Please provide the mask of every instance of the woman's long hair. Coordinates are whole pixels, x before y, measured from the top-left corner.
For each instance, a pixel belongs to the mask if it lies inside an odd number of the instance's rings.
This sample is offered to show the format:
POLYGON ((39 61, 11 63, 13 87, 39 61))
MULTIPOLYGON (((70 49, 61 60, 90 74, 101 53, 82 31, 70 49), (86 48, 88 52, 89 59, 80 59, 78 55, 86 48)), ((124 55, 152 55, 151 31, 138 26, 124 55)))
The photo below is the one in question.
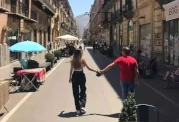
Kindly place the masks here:
POLYGON ((81 68, 82 62, 81 63, 82 53, 80 49, 76 49, 74 52, 71 62, 74 68, 74 69, 78 69, 81 68))

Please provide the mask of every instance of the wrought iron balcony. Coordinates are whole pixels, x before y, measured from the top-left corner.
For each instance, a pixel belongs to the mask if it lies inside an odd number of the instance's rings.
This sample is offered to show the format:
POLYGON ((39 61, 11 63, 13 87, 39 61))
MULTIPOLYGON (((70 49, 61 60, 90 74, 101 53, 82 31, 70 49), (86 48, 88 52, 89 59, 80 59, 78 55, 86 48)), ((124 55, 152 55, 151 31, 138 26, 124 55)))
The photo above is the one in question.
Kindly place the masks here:
POLYGON ((56 11, 55 10, 51 4, 46 0, 32 0, 36 3, 38 3, 36 5, 40 8, 42 8, 44 10, 49 10, 47 11, 54 15, 56 11), (40 2, 40 7, 39 5, 40 2))
POLYGON ((116 12, 112 12, 114 13, 111 13, 111 20, 114 20, 116 17, 116 12))
POLYGON ((121 9, 116 10, 115 12, 111 13, 111 22, 118 22, 116 21, 121 22, 122 22, 122 18, 121 9))
POLYGON ((29 13, 29 9, 28 6, 23 3, 19 1, 18 0, 16 4, 11 4, 11 12, 10 10, 11 14, 14 14, 20 17, 24 18, 28 18, 29 13))
POLYGON ((10 5, 6 3, 8 1, 4 0, 0 0, 0 13, 2 13, 10 11, 10 5))
POLYGON ((133 7, 133 1, 131 0, 126 0, 126 4, 122 6, 122 13, 125 18, 129 19, 133 17, 134 16, 133 7))

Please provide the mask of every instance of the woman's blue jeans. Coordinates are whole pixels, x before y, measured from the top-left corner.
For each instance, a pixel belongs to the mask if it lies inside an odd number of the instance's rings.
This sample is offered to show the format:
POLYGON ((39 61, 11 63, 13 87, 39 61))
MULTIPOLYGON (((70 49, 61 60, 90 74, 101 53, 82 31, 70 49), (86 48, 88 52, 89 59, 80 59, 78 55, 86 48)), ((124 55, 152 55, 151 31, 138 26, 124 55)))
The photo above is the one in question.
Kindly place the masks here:
POLYGON ((121 86, 122 90, 122 98, 123 100, 127 99, 129 92, 135 94, 135 85, 134 81, 120 81, 121 86))

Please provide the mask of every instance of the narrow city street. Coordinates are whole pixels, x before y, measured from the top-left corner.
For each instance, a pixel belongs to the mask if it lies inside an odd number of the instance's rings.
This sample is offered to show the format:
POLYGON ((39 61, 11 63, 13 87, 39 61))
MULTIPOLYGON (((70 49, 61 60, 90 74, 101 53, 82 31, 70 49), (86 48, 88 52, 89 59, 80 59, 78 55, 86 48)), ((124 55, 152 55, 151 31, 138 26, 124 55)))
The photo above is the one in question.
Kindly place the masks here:
MULTIPOLYGON (((96 74, 89 71, 85 68, 85 71, 87 79, 87 112, 84 116, 76 117, 71 85, 68 81, 69 77, 69 58, 61 61, 59 65, 53 71, 48 77, 46 81, 42 87, 40 87, 39 91, 32 93, 26 95, 20 103, 16 106, 7 114, 2 118, 1 122, 64 122, 117 122, 120 111, 122 109, 121 92, 119 80, 119 71, 117 67, 113 69, 107 73, 103 76, 97 78, 96 74)), ((159 109, 161 117, 160 120, 163 121, 169 121, 173 122, 177 120, 178 115, 179 111, 179 100, 177 92, 179 91, 175 89, 169 90, 163 89, 163 81, 162 81, 156 77, 155 79, 146 79, 148 80, 141 79, 141 83, 140 86, 136 87, 136 97, 137 103, 147 104, 151 104, 155 106, 159 109)), ((96 69, 103 68, 108 64, 112 62, 112 60, 101 54, 99 52, 93 53, 92 48, 88 47, 84 52, 84 56, 90 66, 96 68, 96 69)))

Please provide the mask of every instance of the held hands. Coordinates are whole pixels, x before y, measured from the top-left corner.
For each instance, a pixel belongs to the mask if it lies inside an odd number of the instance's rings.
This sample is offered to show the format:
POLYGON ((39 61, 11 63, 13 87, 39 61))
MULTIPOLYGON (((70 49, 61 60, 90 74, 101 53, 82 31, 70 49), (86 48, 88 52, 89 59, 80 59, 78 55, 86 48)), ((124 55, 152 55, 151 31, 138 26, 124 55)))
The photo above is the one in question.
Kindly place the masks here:
POLYGON ((96 71, 96 76, 100 77, 103 73, 103 71, 101 69, 100 71, 96 71))

